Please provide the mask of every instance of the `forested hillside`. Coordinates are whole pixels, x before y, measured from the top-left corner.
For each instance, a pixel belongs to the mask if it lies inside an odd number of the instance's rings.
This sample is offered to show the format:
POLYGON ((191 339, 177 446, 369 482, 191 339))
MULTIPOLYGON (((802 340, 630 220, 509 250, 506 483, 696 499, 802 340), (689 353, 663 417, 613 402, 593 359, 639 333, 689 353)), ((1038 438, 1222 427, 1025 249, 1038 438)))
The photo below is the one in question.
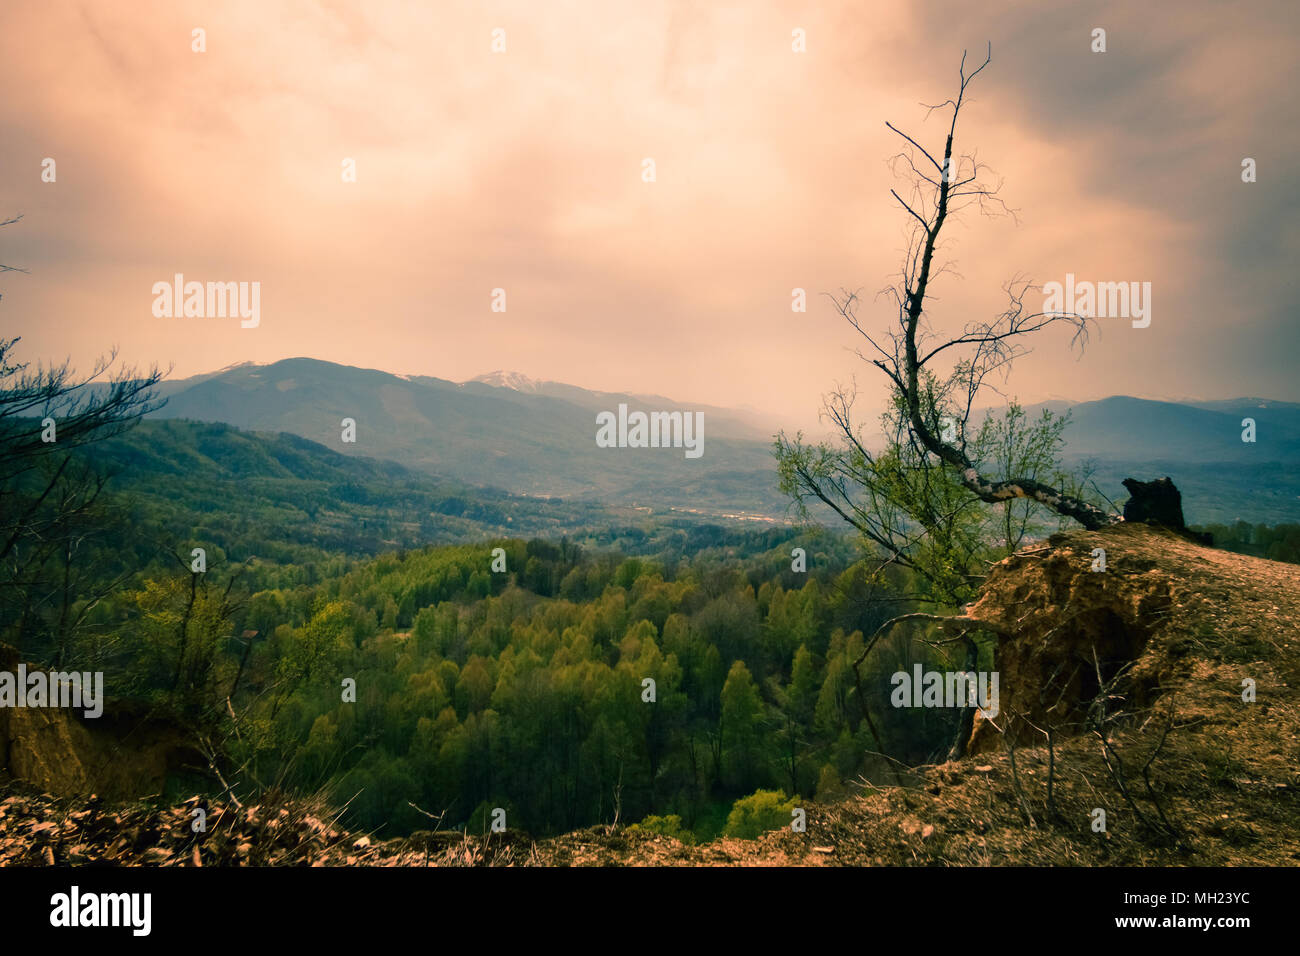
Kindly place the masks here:
POLYGON ((615 513, 587 503, 570 504, 558 499, 529 498, 429 475, 389 461, 346 455, 296 435, 247 432, 224 424, 181 421, 145 421, 127 433, 95 446, 92 463, 111 478, 110 491, 135 504, 138 519, 165 536, 184 532, 218 547, 234 561, 256 556, 265 561, 298 563, 327 555, 372 555, 387 550, 437 542, 451 542, 505 532, 562 534, 610 521, 615 513))
MULTIPOLYGON (((735 799, 760 790, 829 795, 870 766, 864 755, 882 748, 863 721, 850 665, 890 606, 877 602, 841 538, 752 531, 734 546, 690 548, 691 557, 668 555, 662 560, 587 554, 571 543, 509 540, 384 556, 317 584, 257 591, 235 612, 211 596, 194 616, 215 621, 209 637, 192 640, 182 665, 175 660, 174 626, 187 603, 181 579, 145 582, 131 613, 149 648, 129 668, 157 703, 198 722, 219 716, 229 695, 242 732, 230 742, 233 788, 275 778, 303 793, 326 788, 359 827, 391 834, 428 826, 427 812, 445 825, 483 829, 485 812, 504 807, 513 826, 543 834, 597 823, 675 815, 680 821, 650 823, 709 837, 721 831, 735 799), (249 630, 262 634, 245 667, 221 635, 249 630), (166 686, 174 662, 197 679, 166 686), (809 572, 792 571, 795 547, 805 549, 809 572), (493 548, 508 570, 493 572, 493 548)), ((951 737, 951 713, 902 713, 876 727, 893 752, 923 758, 951 737)), ((876 657, 866 680, 880 692, 898 659, 912 654, 906 642, 876 657)))
MULTIPOLYGON (((859 545, 833 531, 712 525, 682 518, 637 518, 584 504, 524 498, 440 481, 392 463, 345 456, 293 435, 264 436, 210 423, 148 422, 94 447, 94 467, 112 478, 94 508, 84 515, 64 586, 57 555, 46 568, 54 596, 9 609, 7 637, 27 660, 105 669, 110 697, 144 706, 207 755, 235 794, 281 786, 346 804, 348 825, 392 835, 430 826, 483 828, 487 810, 505 808, 512 826, 544 835, 617 819, 698 840, 720 834, 740 797, 776 816, 789 798, 831 797, 860 777, 880 779, 888 767, 877 754, 916 763, 944 753, 957 725, 952 711, 879 708, 869 724, 851 666, 880 622, 914 607, 919 582, 898 568, 871 584, 859 545), (190 566, 194 547, 205 551, 203 573, 190 566)), ((866 700, 887 699, 889 674, 922 661, 955 665, 918 630, 876 647, 861 674, 866 700)), ((1295 527, 1213 527, 1227 548, 1295 561, 1295 527)), ((213 777, 174 767, 172 790, 210 788, 213 777)))
MULTIPOLYGON (((833 629, 824 655, 795 651, 787 682, 778 666, 768 681, 746 680, 765 667, 761 652, 732 664, 723 680, 715 660, 708 692, 682 663, 719 618, 709 608, 747 602, 747 580, 768 576, 755 595, 758 642, 779 659, 821 613, 843 621, 835 574, 810 574, 801 588, 785 573, 783 541, 765 560, 733 566, 721 593, 717 573, 688 566, 665 578, 648 562, 594 561, 520 542, 499 542, 512 562, 533 563, 534 581, 550 598, 510 580, 496 596, 448 598, 415 615, 415 633, 385 630, 349 647, 350 616, 426 580, 440 588, 479 571, 478 549, 447 549, 370 562, 347 581, 342 613, 327 600, 293 639, 342 637, 334 659, 287 697, 267 678, 303 658, 262 659, 239 697, 242 740, 263 732, 278 741, 290 770, 257 789, 255 760, 236 765, 229 780, 174 786, 159 799, 121 802, 88 814, 84 796, 57 797, 19 784, 1 786, 0 864, 124 863, 169 866, 306 865, 1036 865, 1291 866, 1298 857, 1295 798, 1296 670, 1289 624, 1297 614, 1295 567, 1206 549, 1168 531, 1128 523, 1106 531, 1055 536, 1049 546, 1000 562, 967 617, 1004 630, 996 651, 1011 674, 997 733, 977 733, 972 758, 914 767, 873 787, 835 784, 867 736, 843 712, 835 662, 856 637, 833 629), (1113 674, 1105 684, 1115 710, 1096 711, 1095 685, 1077 684, 1059 664, 1090 659, 1100 643, 1113 674), (789 741, 794 740, 797 797, 766 789, 727 803, 764 774, 783 776, 789 741), (667 614, 661 643, 649 635, 666 607, 656 599, 677 589, 697 610, 667 614), (349 671, 357 676, 358 700, 341 706, 326 684, 349 671), (523 633, 497 653, 493 628, 513 615, 523 633), (641 702, 640 674, 657 675, 659 699, 641 702), (605 638, 640 610, 647 613, 616 646, 605 638), (271 699, 259 717, 246 707, 252 683, 271 699), (1106 575, 1089 570, 1098 545, 1115 558, 1106 575), (498 807, 508 815, 505 832, 488 831, 485 815, 498 807), (1243 673, 1259 682, 1259 703, 1239 694, 1243 673), (195 807, 207 808, 209 833, 189 826, 195 807), (801 707, 808 733, 782 734, 801 707), (791 830, 791 808, 807 812, 807 832, 791 830), (576 599, 588 584, 601 588, 600 601, 576 599), (567 829, 569 819, 623 824, 567 829), (814 794, 803 775, 821 765, 814 794), (314 797, 310 777, 333 780, 314 797), (1059 705, 1043 711, 1043 686, 1059 705)), ((924 725, 879 724, 888 744, 896 748, 924 725)), ((127 764, 144 756, 147 739, 134 734, 124 747, 127 764)), ((63 740, 47 756, 86 757, 63 740)))
MULTIPOLYGON (((852 540, 826 530, 758 529, 640 515, 635 524, 611 510, 467 489, 384 462, 343 456, 306 440, 188 422, 147 422, 93 447, 92 470, 110 478, 92 507, 79 516, 76 550, 50 555, 40 574, 48 589, 7 607, 5 636, 26 661, 105 670, 107 693, 122 706, 172 726, 205 761, 171 768, 171 789, 225 787, 244 795, 281 785, 301 794, 322 791, 347 808, 349 824, 393 834, 428 825, 431 812, 446 826, 482 827, 484 808, 507 808, 513 826, 544 833, 618 819, 710 836, 722 830, 735 800, 760 790, 781 791, 760 801, 838 792, 841 782, 871 768, 865 753, 883 748, 864 724, 849 665, 862 651, 863 636, 899 606, 900 574, 869 587, 852 540)), ((877 722, 891 752, 924 758, 950 736, 951 716, 927 711, 915 719, 877 722)), ((867 680, 879 682, 891 658, 879 654, 867 680)))
MULTIPOLYGON (((896 630, 853 670, 879 624, 908 610, 944 611, 920 577, 897 565, 873 579, 880 558, 847 535, 813 526, 754 527, 475 489, 387 462, 344 455, 294 435, 260 435, 217 424, 153 420, 77 453, 95 495, 68 528, 69 547, 49 552, 33 577, 45 590, 23 585, 7 592, 5 637, 26 661, 104 671, 113 711, 161 726, 188 757, 169 763, 159 782, 171 797, 197 791, 249 797, 278 790, 318 795, 343 810, 346 826, 391 837, 430 827, 482 832, 499 807, 513 830, 545 835, 616 821, 691 841, 759 832, 787 818, 795 800, 832 799, 862 780, 893 782, 893 766, 942 759, 959 730, 959 711, 886 707, 892 674, 920 664, 947 671, 964 663, 926 627, 896 630)), ((1295 560, 1295 527, 1213 527, 1224 546, 1276 559, 1295 560)), ((989 645, 981 639, 978 666, 992 666, 989 645)))

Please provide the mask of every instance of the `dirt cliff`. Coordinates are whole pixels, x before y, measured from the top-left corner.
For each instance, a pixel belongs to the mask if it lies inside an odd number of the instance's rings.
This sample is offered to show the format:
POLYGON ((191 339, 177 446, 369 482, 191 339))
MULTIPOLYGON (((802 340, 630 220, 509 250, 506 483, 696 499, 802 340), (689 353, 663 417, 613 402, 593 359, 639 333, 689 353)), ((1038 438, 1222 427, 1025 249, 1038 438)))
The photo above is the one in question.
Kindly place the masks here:
MULTIPOLYGON (((196 759, 183 735, 164 721, 150 716, 141 707, 118 701, 106 706, 100 718, 85 718, 80 711, 52 708, 0 708, 0 775, 55 794, 74 796, 96 793, 105 798, 128 799, 161 792, 168 771, 187 759, 196 759)), ((0 670, 14 672, 20 659, 16 651, 7 645, 0 645, 0 670)))

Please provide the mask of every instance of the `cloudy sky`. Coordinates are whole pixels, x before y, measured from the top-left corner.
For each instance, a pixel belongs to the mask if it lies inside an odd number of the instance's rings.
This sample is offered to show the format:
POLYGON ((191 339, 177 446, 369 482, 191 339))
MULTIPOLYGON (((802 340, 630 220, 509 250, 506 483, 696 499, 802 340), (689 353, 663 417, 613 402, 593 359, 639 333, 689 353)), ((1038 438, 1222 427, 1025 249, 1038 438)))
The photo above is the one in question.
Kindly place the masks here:
POLYGON ((128 363, 173 365, 177 376, 298 355, 457 380, 500 368, 583 386, 758 408, 791 423, 814 422, 823 392, 856 374, 868 400, 879 399, 881 378, 852 354, 857 338, 820 293, 861 288, 869 326, 890 321, 888 303, 871 298, 899 268, 907 221, 890 196, 897 143, 887 119, 938 152, 947 126, 922 108, 954 94, 961 51, 994 51, 958 127, 958 146, 993 167, 1020 222, 965 213, 946 231, 946 274, 928 315, 939 331, 996 313, 1008 277, 1151 282, 1151 325, 1108 319, 1082 359, 1049 336, 1016 369, 1007 389, 1027 401, 1126 394, 1155 398, 1260 396, 1300 401, 1300 314, 1296 308, 1299 9, 1292 0, 1121 2, 672 2, 154 2, 7 0, 0 40, 0 217, 24 216, 0 231, 0 263, 29 270, 0 274, 0 333, 23 336, 21 358, 86 364, 115 345, 128 363), (189 280, 261 282, 261 323, 252 330, 231 319, 155 318, 152 286, 180 272, 189 280), (1242 158, 1257 160, 1258 183, 1241 182, 1242 158), (793 288, 808 290, 808 312, 791 312, 793 288), (1106 29, 1106 53, 1091 52, 1093 29, 1106 29), (506 289, 506 312, 491 311, 494 288, 506 289), (44 159, 55 159, 56 182, 42 182, 44 159), (356 182, 343 182, 343 159, 355 159, 356 182), (192 51, 194 29, 205 30, 206 53, 192 51), (804 30, 807 52, 792 51, 793 30, 804 30), (655 182, 643 182, 644 159, 654 159, 655 182), (505 52, 492 52, 495 29, 504 30, 505 52))

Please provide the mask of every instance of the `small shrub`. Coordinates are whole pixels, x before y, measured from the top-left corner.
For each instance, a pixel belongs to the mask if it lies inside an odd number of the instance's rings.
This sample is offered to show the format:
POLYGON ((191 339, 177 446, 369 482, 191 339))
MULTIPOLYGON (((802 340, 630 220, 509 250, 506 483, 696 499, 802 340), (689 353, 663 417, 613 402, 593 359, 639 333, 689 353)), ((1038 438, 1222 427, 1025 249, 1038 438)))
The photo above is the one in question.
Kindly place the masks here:
POLYGON ((766 832, 788 826, 792 819, 792 812, 796 805, 797 797, 787 800, 783 791, 760 791, 736 801, 728 817, 724 832, 728 836, 744 839, 754 839, 766 832))

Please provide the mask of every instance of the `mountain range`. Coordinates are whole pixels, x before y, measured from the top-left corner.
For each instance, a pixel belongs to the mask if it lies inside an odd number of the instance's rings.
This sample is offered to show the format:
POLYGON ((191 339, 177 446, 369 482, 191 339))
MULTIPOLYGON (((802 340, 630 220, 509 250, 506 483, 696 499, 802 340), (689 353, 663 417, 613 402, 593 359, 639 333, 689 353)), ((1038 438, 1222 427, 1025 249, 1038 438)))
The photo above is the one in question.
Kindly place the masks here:
MULTIPOLYGON (((524 496, 585 499, 625 507, 671 509, 714 516, 781 517, 789 513, 777 486, 771 443, 776 430, 753 412, 678 402, 661 396, 600 392, 560 383, 536 381, 514 372, 497 371, 460 383, 432 376, 405 376, 297 357, 266 365, 244 364, 162 385, 167 402, 154 416, 226 423, 245 430, 299 435, 344 454, 391 460, 432 475, 524 496), (635 411, 704 412, 704 456, 688 460, 680 448, 599 448, 595 441, 597 412, 616 411, 621 403, 635 411), (355 442, 342 442, 343 419, 355 420, 355 442)), ((1122 477, 1171 475, 1183 490, 1188 521, 1283 521, 1300 519, 1300 480, 1294 477, 1300 458, 1300 404, 1253 398, 1174 402, 1115 396, 1090 402, 1055 401, 1026 407, 1032 417, 1045 408, 1070 414, 1064 455, 1068 463, 1092 460, 1101 491, 1123 500, 1122 477), (1255 442, 1242 441, 1244 418, 1255 421, 1255 442)))
POLYGON ((226 423, 245 430, 294 433, 343 453, 387 459, 439 476, 528 496, 596 498, 625 506, 677 507, 711 513, 775 515, 786 507, 777 490, 769 437, 743 413, 707 406, 678 404, 662 397, 595 392, 555 383, 531 383, 527 390, 480 381, 458 383, 430 376, 403 376, 297 357, 265 365, 243 364, 216 373, 168 383, 161 393, 169 400, 156 416, 226 423), (595 443, 597 411, 617 411, 620 404, 646 411, 704 411, 704 457, 690 460, 680 448, 599 449, 595 443), (355 442, 342 442, 343 419, 356 421, 355 442))

